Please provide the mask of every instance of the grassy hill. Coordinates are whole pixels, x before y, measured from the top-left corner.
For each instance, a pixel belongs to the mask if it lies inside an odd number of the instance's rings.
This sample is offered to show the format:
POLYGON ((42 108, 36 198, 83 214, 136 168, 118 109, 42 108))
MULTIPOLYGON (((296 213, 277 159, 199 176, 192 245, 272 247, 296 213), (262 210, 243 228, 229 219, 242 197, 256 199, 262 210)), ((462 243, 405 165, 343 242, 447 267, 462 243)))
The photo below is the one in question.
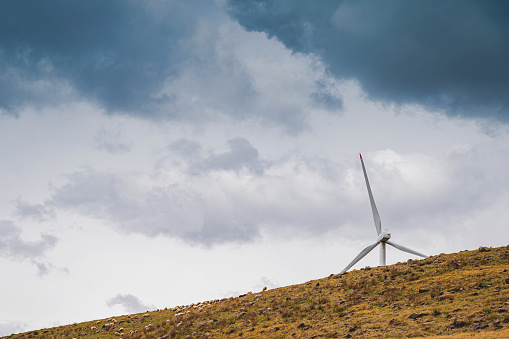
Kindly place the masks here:
POLYGON ((204 302, 138 314, 134 314, 12 335, 7 338, 161 338, 292 338, 396 338, 428 336, 439 338, 455 335, 454 337, 509 338, 509 246, 497 248, 483 248, 451 254, 442 254, 422 260, 400 263, 386 267, 366 268, 311 281, 307 283, 242 295, 238 297, 204 302))

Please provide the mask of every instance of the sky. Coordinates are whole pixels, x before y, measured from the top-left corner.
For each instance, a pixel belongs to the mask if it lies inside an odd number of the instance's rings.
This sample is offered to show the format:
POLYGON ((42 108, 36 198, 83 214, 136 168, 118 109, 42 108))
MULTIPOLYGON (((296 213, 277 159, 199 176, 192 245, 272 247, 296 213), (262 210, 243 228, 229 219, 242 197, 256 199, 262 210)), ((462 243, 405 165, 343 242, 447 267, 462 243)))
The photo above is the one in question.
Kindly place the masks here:
MULTIPOLYGON (((376 241, 376 233, 359 157, 362 153, 383 226, 397 243, 429 255, 508 244, 509 88, 509 5, 501 1, 384 1, 148 0, 36 1, 0 1, 0 268, 0 335, 186 304, 301 283, 340 272, 362 249, 376 241)), ((388 246, 387 264, 418 258, 388 246)), ((352 268, 378 265, 376 249, 352 268)))

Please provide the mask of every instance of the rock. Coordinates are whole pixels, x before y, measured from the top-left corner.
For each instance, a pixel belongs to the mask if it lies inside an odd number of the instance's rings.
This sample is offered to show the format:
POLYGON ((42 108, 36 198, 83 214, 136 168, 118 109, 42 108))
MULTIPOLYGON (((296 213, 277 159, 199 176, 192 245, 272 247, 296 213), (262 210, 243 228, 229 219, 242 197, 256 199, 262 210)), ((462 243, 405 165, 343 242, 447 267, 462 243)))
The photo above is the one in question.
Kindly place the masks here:
POLYGON ((274 333, 280 330, 280 328, 278 327, 273 327, 275 328, 271 328, 268 332, 269 333, 274 333))
POLYGON ((449 264, 449 265, 455 269, 456 269, 460 267, 460 263, 456 260, 454 259, 450 261, 449 264))
POLYGON ((307 330, 312 327, 309 325, 303 324, 305 323, 301 323, 296 327, 299 329, 303 330, 307 330))
POLYGON ((418 290, 419 293, 424 293, 429 291, 429 289, 423 288, 419 288, 419 292, 418 290))
POLYGON ((483 329, 488 327, 488 324, 475 324, 472 326, 472 330, 475 330, 473 331, 483 329))
POLYGON ((481 247, 483 246, 479 247, 479 252, 488 252, 489 250, 489 248, 485 247, 481 247))
POLYGON ((393 318, 389 321, 389 325, 394 326, 399 326, 404 325, 404 322, 402 322, 395 318, 393 318))
POLYGON ((480 283, 479 282, 475 288, 476 289, 481 289, 487 287, 486 285, 481 282, 480 283))
POLYGON ((451 330, 456 328, 460 328, 465 326, 466 324, 466 322, 464 321, 455 320, 454 322, 447 326, 446 325, 446 329, 451 330))
POLYGON ((408 317, 411 319, 416 319, 427 315, 430 313, 425 313, 426 312, 422 313, 413 313, 408 317))

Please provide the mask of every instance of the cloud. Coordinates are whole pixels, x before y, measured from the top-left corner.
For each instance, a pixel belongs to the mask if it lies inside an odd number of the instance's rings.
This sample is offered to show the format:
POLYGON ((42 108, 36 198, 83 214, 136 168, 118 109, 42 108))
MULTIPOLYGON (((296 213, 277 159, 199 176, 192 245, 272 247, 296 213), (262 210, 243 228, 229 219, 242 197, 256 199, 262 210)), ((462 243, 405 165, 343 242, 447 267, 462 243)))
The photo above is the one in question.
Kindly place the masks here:
POLYGON ((31 204, 17 199, 16 204, 16 214, 23 218, 31 218, 39 221, 43 221, 55 216, 52 211, 42 204, 31 204))
POLYGON ((94 136, 94 140, 95 148, 105 150, 111 153, 121 153, 128 152, 131 148, 131 142, 125 139, 126 138, 120 130, 121 129, 107 129, 103 127, 96 132, 94 136))
POLYGON ((396 0, 388 2, 364 1, 335 1, 321 2, 319 6, 315 2, 301 1, 229 0, 226 6, 230 15, 248 30, 264 32, 270 37, 275 37, 293 51, 318 55, 329 66, 329 70, 338 78, 357 79, 370 97, 401 104, 416 103, 443 110, 452 116, 495 118, 505 122, 509 121, 509 100, 505 92, 509 85, 509 68, 506 62, 509 57, 509 23, 503 13, 507 12, 509 5, 495 1, 455 1, 438 4, 433 2, 396 0))
POLYGON ((332 208, 332 204, 344 199, 333 186, 339 184, 330 178, 341 179, 342 173, 330 177, 331 169, 324 170, 323 165, 291 158, 278 162, 270 162, 263 159, 247 139, 238 138, 228 140, 229 150, 221 152, 200 152, 201 146, 197 143, 186 140, 180 140, 172 144, 171 150, 176 152, 159 162, 152 172, 116 172, 110 173, 89 169, 71 173, 64 184, 52 188, 52 195, 39 207, 57 214, 63 211, 72 211, 81 215, 104 220, 120 233, 139 233, 149 236, 166 235, 196 245, 210 246, 233 242, 251 242, 260 237, 262 230, 285 233, 284 229, 292 229, 293 236, 300 232, 320 234, 337 226, 332 220, 344 213, 343 217, 351 213, 343 209, 332 208), (190 158, 188 153, 178 158, 179 152, 190 149, 199 151, 190 158))
POLYGON ((53 93, 54 87, 72 87, 81 95, 99 103, 107 110, 149 115, 160 113, 160 105, 172 101, 169 97, 155 96, 165 79, 178 73, 175 66, 186 57, 180 45, 192 36, 201 13, 216 13, 214 4, 204 1, 191 2, 129 1, 94 1, 87 3, 53 0, 42 4, 23 0, 18 2, 1 2, 0 7, 0 59, 1 63, 0 100, 3 109, 14 111, 17 107, 27 104, 57 102, 62 97, 53 93))
POLYGON ((112 298, 107 301, 107 305, 111 307, 114 306, 119 305, 125 309, 129 313, 139 313, 154 309, 156 308, 152 305, 148 305, 144 303, 137 297, 131 294, 118 294, 112 298))
MULTIPOLYGON (((318 59, 309 55, 293 54, 275 39, 268 40, 265 34, 249 33, 230 19, 221 6, 209 1, 174 1, 170 2, 126 0, 121 2, 111 1, 95 1, 86 4, 52 0, 43 5, 23 0, 19 2, 1 2, 0 7, 0 109, 3 114, 19 114, 25 106, 61 105, 70 102, 86 101, 110 114, 124 114, 151 119, 172 119, 197 125, 224 118, 280 125, 287 133, 296 134, 308 128, 308 108, 322 107, 334 111, 341 109, 342 100, 335 85, 318 59)), ((108 131, 98 131, 95 137, 96 147, 112 152, 124 151, 129 145, 108 131)))
POLYGON ((26 330, 28 326, 28 324, 24 322, 20 321, 1 321, 0 324, 0 336, 6 336, 17 333, 20 333, 26 330))
POLYGON ((263 170, 261 163, 259 161, 259 152, 251 145, 249 141, 244 138, 237 138, 235 139, 231 139, 227 141, 231 151, 220 154, 211 156, 206 159, 203 164, 205 168, 213 170, 233 170, 237 172, 243 168, 246 168, 256 173, 261 173, 263 170))
POLYGON ((189 171, 192 174, 197 175, 212 171, 233 171, 237 173, 241 172, 242 170, 259 175, 263 173, 268 164, 264 163, 259 157, 259 153, 246 138, 240 138, 226 140, 230 150, 218 154, 212 151, 204 158, 201 151, 201 147, 198 143, 185 139, 181 139, 172 144, 171 149, 184 156, 190 160, 189 171))
MULTIPOLYGON (((371 216, 361 169, 357 159, 347 162, 339 162, 314 156, 315 148, 308 151, 282 151, 274 158, 271 140, 255 139, 258 147, 246 138, 231 138, 218 145, 199 139, 178 138, 159 152, 151 168, 149 163, 145 170, 122 170, 89 168, 70 173, 59 184, 51 186, 49 196, 45 201, 31 205, 24 203, 23 210, 46 218, 74 213, 78 216, 96 219, 120 233, 144 235, 148 237, 164 236, 180 240, 188 244, 208 247, 231 243, 253 243, 268 237, 282 239, 309 237, 319 237, 338 232, 345 238, 371 237, 373 232, 371 216)), ((491 151, 484 151, 476 147, 458 145, 437 153, 402 153, 390 148, 364 154, 368 173, 384 226, 402 236, 414 230, 428 229, 432 232, 455 232, 467 216, 480 223, 491 222, 483 211, 500 207, 506 196, 501 188, 505 186, 504 163, 491 151), (446 229, 441 229, 445 221, 450 226, 446 229)))
POLYGON ((15 226, 13 222, 5 220, 0 220, 0 257, 19 259, 22 260, 22 259, 42 257, 45 253, 47 251, 55 246, 58 240, 55 236, 48 234, 42 234, 40 237, 41 239, 37 241, 26 241, 21 238, 21 229, 15 226))
POLYGON ((38 270, 38 276, 41 277, 48 274, 55 269, 63 273, 69 274, 69 269, 66 267, 61 268, 49 263, 41 262, 43 261, 32 260, 32 264, 35 265, 38 270))
POLYGON ((264 288, 271 289, 277 288, 281 286, 281 284, 276 281, 275 281, 264 276, 262 277, 261 277, 254 287, 255 290, 258 291, 262 291, 264 288))
POLYGON ((342 100, 337 84, 325 70, 323 64, 311 55, 293 54, 275 39, 267 39, 265 34, 249 33, 236 23, 226 20, 221 23, 208 19, 201 21, 191 41, 185 47, 190 49, 187 62, 181 65, 178 76, 169 78, 161 90, 161 94, 174 99, 170 110, 176 114, 176 119, 182 119, 196 125, 227 118, 237 121, 248 121, 254 124, 276 124, 290 134, 297 134, 308 128, 308 110, 326 107, 335 112, 342 108, 342 100))

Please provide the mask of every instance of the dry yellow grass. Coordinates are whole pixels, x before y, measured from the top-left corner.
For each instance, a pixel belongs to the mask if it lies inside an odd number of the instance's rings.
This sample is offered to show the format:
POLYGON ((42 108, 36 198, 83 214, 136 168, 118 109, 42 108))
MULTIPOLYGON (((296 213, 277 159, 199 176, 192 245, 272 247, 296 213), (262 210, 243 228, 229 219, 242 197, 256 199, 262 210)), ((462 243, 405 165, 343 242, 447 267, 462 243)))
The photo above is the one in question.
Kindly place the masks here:
POLYGON ((114 338, 130 339, 209 338, 367 338, 445 337, 464 338, 473 336, 483 338, 509 338, 509 247, 482 249, 435 256, 423 260, 400 263, 388 267, 367 268, 340 275, 335 275, 301 284, 248 294, 234 298, 210 301, 139 314, 129 315, 12 335, 13 338, 114 338))
POLYGON ((501 339, 505 339, 509 338, 509 329, 502 329, 495 332, 489 331, 481 332, 483 331, 466 333, 457 334, 453 336, 450 335, 432 336, 426 338, 433 339, 459 339, 470 338, 489 339, 494 338, 501 339))

